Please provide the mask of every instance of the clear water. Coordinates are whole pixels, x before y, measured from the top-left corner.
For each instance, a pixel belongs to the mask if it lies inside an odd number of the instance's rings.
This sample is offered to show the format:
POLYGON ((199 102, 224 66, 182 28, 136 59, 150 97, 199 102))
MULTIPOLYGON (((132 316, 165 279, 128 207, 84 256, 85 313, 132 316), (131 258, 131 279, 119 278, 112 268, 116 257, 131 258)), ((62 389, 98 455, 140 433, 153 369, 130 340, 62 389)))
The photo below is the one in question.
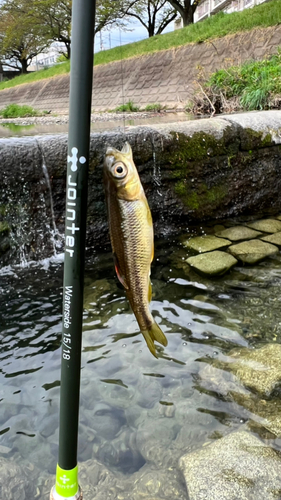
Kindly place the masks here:
MULTIPOLYGON (((95 458, 111 470, 123 474, 124 478, 138 472, 146 462, 156 469, 176 468, 179 457, 252 421, 259 421, 259 417, 214 391, 206 389, 201 381, 202 370, 214 359, 219 359, 232 348, 238 346, 261 346, 268 342, 281 342, 280 304, 281 300, 281 253, 253 267, 237 266, 224 277, 214 279, 202 278, 188 268, 184 261, 187 255, 178 238, 157 241, 152 271, 153 297, 150 309, 168 338, 168 347, 158 349, 159 359, 155 359, 148 350, 130 310, 123 290, 116 280, 110 251, 95 253, 87 260, 85 279, 85 302, 81 386, 81 402, 79 440, 79 462, 95 458)), ((58 430, 62 280, 62 263, 46 262, 42 264, 2 269, 0 277, 0 409, 0 457, 12 458, 20 465, 26 460, 36 465, 41 473, 54 475, 58 452, 58 430)), ((278 449, 278 440, 270 439, 270 445, 278 449)))
MULTIPOLYGON (((131 126, 137 126, 164 123, 170 123, 182 121, 189 121, 194 119, 193 116, 184 112, 180 112, 176 113, 157 113, 145 116, 145 117, 128 118, 120 112, 120 120, 109 120, 105 121, 99 120, 91 123, 91 132, 102 132, 119 128, 131 126)), ((28 125, 21 125, 16 123, 4 122, 0 122, 0 138, 7 137, 36 136, 35 135, 62 133, 68 133, 68 124, 54 123, 44 124, 40 123, 28 125)))

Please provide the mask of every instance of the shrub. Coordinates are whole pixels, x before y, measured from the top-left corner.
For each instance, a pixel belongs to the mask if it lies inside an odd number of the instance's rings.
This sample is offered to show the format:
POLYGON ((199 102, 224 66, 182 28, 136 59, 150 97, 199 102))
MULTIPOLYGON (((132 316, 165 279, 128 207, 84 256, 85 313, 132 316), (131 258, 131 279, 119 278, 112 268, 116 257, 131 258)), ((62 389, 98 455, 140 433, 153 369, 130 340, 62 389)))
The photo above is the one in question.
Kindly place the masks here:
POLYGON ((4 118, 14 118, 21 117, 36 116, 38 113, 35 109, 29 106, 25 105, 21 106, 17 104, 9 104, 11 105, 7 105, 4 109, 0 110, 0 115, 4 118))

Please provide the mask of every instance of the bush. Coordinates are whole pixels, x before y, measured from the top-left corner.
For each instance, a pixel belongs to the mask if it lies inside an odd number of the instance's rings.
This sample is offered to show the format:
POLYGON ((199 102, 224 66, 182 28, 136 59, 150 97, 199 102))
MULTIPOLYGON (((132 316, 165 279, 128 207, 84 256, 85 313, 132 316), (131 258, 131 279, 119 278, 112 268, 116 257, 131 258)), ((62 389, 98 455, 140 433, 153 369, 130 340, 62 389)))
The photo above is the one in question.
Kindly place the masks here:
POLYGON ((4 118, 8 118, 27 117, 34 116, 38 115, 38 112, 33 108, 29 106, 25 105, 21 106, 17 104, 9 104, 11 105, 7 105, 4 109, 0 110, 0 115, 4 118))
POLYGON ((131 100, 124 104, 119 106, 114 109, 114 111, 119 112, 138 112, 140 108, 136 105, 131 100))

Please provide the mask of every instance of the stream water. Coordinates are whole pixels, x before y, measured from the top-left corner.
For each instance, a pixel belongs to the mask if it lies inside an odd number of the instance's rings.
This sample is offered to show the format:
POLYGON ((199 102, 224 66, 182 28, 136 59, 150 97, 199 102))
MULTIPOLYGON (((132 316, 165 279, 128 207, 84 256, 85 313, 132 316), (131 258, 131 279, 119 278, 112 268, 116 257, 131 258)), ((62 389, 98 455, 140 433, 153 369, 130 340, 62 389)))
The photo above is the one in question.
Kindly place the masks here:
MULTIPOLYGON (((164 123, 169 123, 194 120, 195 119, 193 115, 183 112, 176 112, 178 113, 168 112, 164 113, 151 113, 140 117, 138 113, 135 118, 131 113, 129 119, 126 114, 119 113, 119 119, 114 118, 106 120, 102 119, 102 115, 97 116, 96 120, 91 122, 91 132, 101 132, 131 126, 137 126, 164 123)), ((61 123, 59 116, 57 122, 29 124, 23 125, 15 122, 0 120, 0 138, 13 137, 30 136, 50 134, 67 133, 68 131, 68 123, 61 123)))
MULTIPOLYGON (((176 468, 179 457, 251 421, 260 420, 253 413, 212 391, 205 389, 201 383, 201 370, 214 359, 219 359, 233 347, 242 346, 259 347, 268 342, 281 342, 281 257, 280 253, 252 267, 238 265, 222 278, 202 278, 185 264, 187 253, 181 243, 181 237, 156 241, 155 258, 152 269, 153 297, 150 309, 168 338, 168 347, 158 347, 158 361, 150 354, 141 335, 122 288, 115 277, 111 253, 107 249, 102 253, 95 253, 87 260, 85 278, 85 302, 81 382, 81 401, 78 457, 80 462, 95 458, 111 470, 128 476, 139 471, 147 462, 157 469, 176 468)), ((54 475, 58 452, 58 422, 59 400, 62 281, 63 266, 58 258, 28 265, 2 268, 0 279, 0 402, 0 457, 12 458, 19 464, 26 460, 36 465, 40 472, 54 475)), ((270 439, 270 445, 278 449, 278 440, 270 439)))

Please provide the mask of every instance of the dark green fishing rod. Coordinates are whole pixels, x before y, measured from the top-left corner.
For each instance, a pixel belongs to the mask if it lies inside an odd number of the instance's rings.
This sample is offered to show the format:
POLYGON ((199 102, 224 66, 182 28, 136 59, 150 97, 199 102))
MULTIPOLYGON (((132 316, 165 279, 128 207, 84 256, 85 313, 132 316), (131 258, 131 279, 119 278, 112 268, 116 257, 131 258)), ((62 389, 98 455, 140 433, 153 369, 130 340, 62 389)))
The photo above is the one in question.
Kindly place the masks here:
POLYGON ((51 499, 57 500, 68 499, 82 499, 82 494, 78 484, 77 450, 81 359, 82 327, 84 273, 84 264, 86 221, 90 128, 93 63, 93 52, 95 13, 95 0, 73 0, 72 9, 72 25, 69 122, 66 192, 65 238, 65 249, 63 295, 62 355, 61 368, 59 453, 56 476, 56 483, 51 492, 51 499))

